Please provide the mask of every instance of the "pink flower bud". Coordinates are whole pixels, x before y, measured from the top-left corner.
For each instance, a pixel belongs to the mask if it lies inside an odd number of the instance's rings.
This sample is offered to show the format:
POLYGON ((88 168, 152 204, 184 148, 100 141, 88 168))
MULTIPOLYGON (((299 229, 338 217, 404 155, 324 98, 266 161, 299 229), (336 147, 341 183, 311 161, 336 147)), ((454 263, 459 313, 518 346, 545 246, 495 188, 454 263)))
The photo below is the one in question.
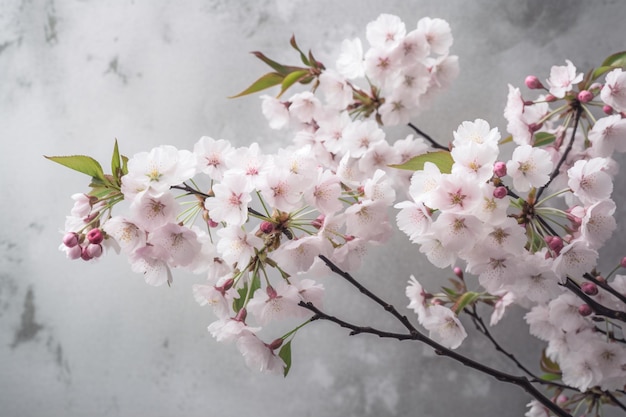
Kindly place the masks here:
POLYGON ((82 246, 81 255, 81 259, 88 261, 92 259, 92 258, 88 251, 87 250, 87 246, 83 247, 82 246))
POLYGON ((210 219, 209 218, 207 222, 209 227, 214 228, 218 226, 219 224, 220 223, 213 221, 215 220, 210 219))
POLYGON ((82 248, 80 245, 76 245, 76 246, 69 248, 66 252, 68 258, 72 260, 73 260, 81 258, 82 254, 82 248))
POLYGON ((274 224, 271 222, 267 221, 263 221, 260 225, 260 229, 263 233, 268 234, 272 233, 275 229, 274 224))
POLYGON ((230 278, 220 287, 222 291, 227 291, 232 288, 232 287, 234 283, 234 279, 232 278, 230 278))
POLYGON ((564 245, 563 241, 560 237, 556 236, 554 236, 548 244, 548 246, 550 249, 558 254, 562 250, 564 245))
POLYGON ((266 289, 267 294, 270 299, 274 299, 277 298, 278 295, 276 291, 272 286, 268 286, 266 289))
POLYGON ((608 105, 604 105, 602 109, 605 114, 609 115, 613 114, 613 110, 614 111, 612 107, 608 105))
POLYGON ((594 96, 591 92, 587 90, 584 90, 579 92, 577 97, 580 102, 585 103, 586 103, 592 100, 594 96))
POLYGON ((541 123, 532 123, 527 127, 533 132, 535 132, 539 130, 543 127, 543 124, 541 123))
POLYGON ((581 286, 582 291, 586 294, 591 296, 599 294, 598 293, 598 289, 595 283, 591 282, 584 282, 581 286))
POLYGON ((588 316, 593 313, 593 311, 590 306, 586 304, 583 304, 579 306, 578 311, 580 315, 585 317, 588 316))
POLYGON ((494 174, 498 177, 503 177, 507 175, 507 172, 506 163, 505 163, 501 161, 497 161, 494 165, 494 174))
POLYGON ((87 238, 90 243, 95 244, 99 244, 103 241, 104 237, 100 229, 99 228, 95 228, 90 230, 87 234, 87 238))
POLYGON ((545 101, 548 102, 553 102, 557 100, 557 99, 554 95, 550 94, 549 94, 545 96, 545 101))
POLYGON ((525 85, 530 89, 539 89, 544 88, 541 82, 537 77, 533 75, 530 75, 525 78, 525 85))
POLYGON ((103 252, 103 247, 99 244, 95 244, 91 243, 87 245, 86 250, 90 258, 90 259, 95 258, 97 258, 101 256, 103 252))
POLYGON ((277 338, 269 344, 267 345, 269 349, 273 351, 281 346, 283 342, 283 339, 281 338, 277 338))
POLYGON ((606 283, 606 279, 602 276, 601 275, 597 275, 595 278, 598 282, 602 283, 606 283))
POLYGON ((321 229, 323 227, 325 219, 325 215, 321 214, 310 224, 317 229, 321 229))
POLYGON ((463 270, 459 267, 457 266, 453 268, 453 270, 454 274, 461 279, 463 279, 464 275, 463 270))
POLYGON ((623 257, 620 262, 620 266, 623 268, 626 268, 626 257, 623 257))
POLYGON ((507 196, 508 192, 505 186, 499 186, 494 189, 493 194, 494 198, 501 199, 507 196))
POLYGON ((79 238, 78 234, 73 232, 69 232, 64 235, 63 239, 63 243, 66 247, 71 248, 76 247, 79 243, 79 238))

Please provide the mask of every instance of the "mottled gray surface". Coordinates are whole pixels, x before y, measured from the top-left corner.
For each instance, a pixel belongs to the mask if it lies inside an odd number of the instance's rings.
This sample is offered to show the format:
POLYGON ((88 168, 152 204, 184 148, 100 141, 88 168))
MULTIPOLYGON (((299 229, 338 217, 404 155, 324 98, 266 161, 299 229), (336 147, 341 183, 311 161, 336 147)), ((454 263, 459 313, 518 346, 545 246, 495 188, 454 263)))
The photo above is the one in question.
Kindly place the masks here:
MULTIPOLYGON (((294 366, 287 380, 250 372, 234 348, 215 343, 205 329, 213 317, 193 301, 189 288, 198 278, 179 275, 173 288, 152 288, 131 272, 125 260, 113 254, 96 265, 67 261, 57 249, 64 218, 71 206, 70 194, 86 189, 85 178, 42 159, 42 155, 85 153, 106 161, 116 137, 124 153, 131 154, 166 142, 187 149, 202 135, 229 138, 239 145, 258 140, 273 148, 287 139, 265 127, 257 98, 226 100, 265 69, 247 53, 258 49, 279 60, 295 59, 286 42, 294 32, 301 46, 313 48, 322 60, 334 57, 338 43, 346 37, 363 36, 365 24, 383 11, 400 15, 410 27, 422 16, 442 17, 451 23, 455 36, 454 53, 460 56, 461 74, 453 89, 415 122, 445 142, 461 121, 482 117, 504 130, 502 111, 509 82, 520 85, 529 72, 547 78, 550 66, 571 59, 581 70, 598 63, 609 53, 626 49, 626 7, 622 1, 405 1, 200 0, 184 2, 142 1, 0 0, 0 208, 0 416, 284 416, 523 416, 528 398, 523 392, 435 356, 420 345, 387 341, 368 336, 348 337, 344 330, 320 322, 300 333, 294 342, 294 366)), ((403 288, 411 271, 426 277, 442 277, 398 234, 391 245, 375 249, 359 278, 400 307, 406 305, 403 288)), ((361 322, 397 326, 360 296, 340 297, 347 285, 329 278, 327 308, 361 322)), ((494 332, 534 369, 539 343, 521 346, 527 326, 513 313, 494 332)), ((468 342, 461 350, 502 369, 514 369, 480 337, 468 342)), ((605 265, 624 253, 624 227, 601 257, 605 265)), ((616 185, 618 204, 623 204, 624 179, 616 185)), ((624 218, 624 208, 620 206, 617 217, 624 218)))

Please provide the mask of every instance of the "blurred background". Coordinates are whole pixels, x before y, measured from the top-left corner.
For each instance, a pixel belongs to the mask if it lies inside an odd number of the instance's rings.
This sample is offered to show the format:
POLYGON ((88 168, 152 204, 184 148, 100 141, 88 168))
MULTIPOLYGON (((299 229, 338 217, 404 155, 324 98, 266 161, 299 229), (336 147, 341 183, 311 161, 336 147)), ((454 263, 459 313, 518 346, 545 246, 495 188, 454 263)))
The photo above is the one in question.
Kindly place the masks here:
MULTIPOLYGON (((0 371, 0 415, 5 416, 205 416, 209 415, 304 416, 522 416, 530 399, 524 392, 437 356, 417 343, 384 340, 368 335, 349 337, 346 331, 323 321, 308 326, 293 340, 293 367, 287 379, 250 372, 234 347, 216 343, 205 328, 213 319, 212 312, 195 304, 189 288, 204 278, 176 274, 173 287, 150 287, 130 269, 125 259, 112 253, 95 263, 66 260, 58 248, 65 217, 72 206, 71 194, 88 191, 87 177, 43 159, 43 155, 87 154, 107 163, 116 137, 126 156, 166 143, 189 150, 202 135, 230 139, 239 147, 257 140, 268 151, 289 143, 288 135, 267 129, 257 96, 227 100, 267 70, 248 52, 258 50, 280 62, 299 63, 287 41, 294 33, 302 49, 312 48, 318 59, 332 66, 343 38, 364 37, 366 24, 382 13, 398 14, 411 29, 423 16, 446 18, 456 39, 451 52, 459 56, 461 74, 451 90, 413 122, 445 144, 462 121, 483 118, 504 132, 506 124, 502 115, 509 83, 522 87, 526 75, 548 78, 550 67, 570 58, 581 72, 600 64, 608 54, 626 49, 626 5, 620 0, 573 1, 437 0, 338 1, 266 0, 198 0, 179 2, 160 0, 115 0, 107 2, 80 0, 0 0, 0 371)), ((407 314, 404 287, 411 272, 434 291, 450 273, 432 268, 403 235, 397 234, 389 245, 371 249, 366 264, 355 276, 407 314)), ((340 279, 328 276, 326 310, 357 322, 397 330, 397 325, 369 300, 350 292, 340 279)), ((532 369, 536 369, 541 343, 528 337, 522 310, 512 309, 493 333, 532 369)), ((475 332, 460 350, 497 368, 517 372, 475 332)), ((624 223, 600 257, 605 269, 624 255, 624 223)), ((624 218, 623 178, 614 186, 618 220, 624 218)), ((399 130, 397 139, 411 132, 399 130)))

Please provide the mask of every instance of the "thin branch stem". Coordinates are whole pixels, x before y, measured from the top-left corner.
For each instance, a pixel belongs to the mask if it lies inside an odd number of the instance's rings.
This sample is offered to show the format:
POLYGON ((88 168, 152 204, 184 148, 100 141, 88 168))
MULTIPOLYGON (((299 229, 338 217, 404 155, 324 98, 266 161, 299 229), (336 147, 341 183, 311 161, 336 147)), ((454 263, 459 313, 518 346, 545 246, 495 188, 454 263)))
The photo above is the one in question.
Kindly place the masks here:
POLYGON ((432 147, 437 149, 448 150, 448 148, 438 143, 431 137, 425 133, 413 124, 408 122, 408 126, 412 129, 418 134, 431 143, 432 147))
POLYGON ((595 314, 597 315, 615 319, 626 323, 626 313, 619 311, 610 309, 601 304, 597 302, 586 294, 581 289, 576 282, 574 282, 571 278, 567 277, 565 283, 561 284, 567 288, 591 307, 595 314))
POLYGON ((584 273, 584 278, 592 282, 605 290, 613 295, 621 301, 626 304, 626 296, 620 293, 612 287, 606 282, 601 281, 597 280, 594 276, 588 273, 586 273, 585 275, 584 273))
POLYGON ((433 348, 437 355, 448 357, 464 365, 493 377, 498 380, 519 386, 553 413, 560 417, 572 417, 568 413, 545 396, 536 388, 528 378, 509 374, 490 367, 484 364, 471 359, 441 345, 417 330, 406 317, 400 314, 393 306, 374 294, 350 275, 339 268, 331 261, 323 255, 319 255, 320 259, 335 273, 345 279, 362 293, 377 303, 401 322, 408 331, 408 334, 386 332, 369 327, 361 327, 327 314, 320 310, 311 303, 300 302, 301 306, 315 313, 312 320, 321 319, 333 322, 343 327, 351 330, 351 335, 363 333, 374 334, 380 337, 393 338, 400 340, 417 340, 433 348))
POLYGON ((581 104, 577 102, 573 128, 569 142, 561 158, 552 172, 549 179, 547 183, 538 190, 536 197, 536 201, 539 201, 541 196, 544 191, 550 184, 559 174, 560 169, 563 164, 567 158, 573 146, 580 118, 583 110, 581 104))

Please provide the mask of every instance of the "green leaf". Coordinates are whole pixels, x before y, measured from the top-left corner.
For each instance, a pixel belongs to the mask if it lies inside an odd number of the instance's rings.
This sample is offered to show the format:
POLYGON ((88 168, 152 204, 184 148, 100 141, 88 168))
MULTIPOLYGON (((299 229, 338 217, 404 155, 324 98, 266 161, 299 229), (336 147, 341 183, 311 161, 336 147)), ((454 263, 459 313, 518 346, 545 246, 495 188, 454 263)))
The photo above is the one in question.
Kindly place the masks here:
POLYGON ((300 49, 297 44, 295 39, 295 35, 292 35, 290 42, 291 45, 295 50, 299 52, 301 60, 302 61, 304 65, 309 66, 311 65, 310 61, 308 60, 306 56, 300 49))
POLYGON ((285 364, 284 371, 284 377, 286 377, 291 367, 292 360, 291 359, 291 340, 290 340, 282 346, 279 352, 278 356, 283 360, 285 364))
POLYGON ((549 144, 555 141, 556 137, 555 135, 550 133, 544 132, 538 132, 535 134, 535 138, 533 146, 536 147, 544 146, 549 144))
POLYGON ((480 293, 472 292, 466 292, 456 301, 452 309, 457 315, 468 305, 474 302, 480 297, 480 293))
POLYGON ((539 377, 541 380, 548 381, 557 381, 561 379, 561 375, 559 374, 550 373, 547 373, 543 374, 539 377))
POLYGON ((458 295, 458 293, 452 289, 451 289, 447 287, 442 287, 442 290, 452 298, 456 298, 458 295))
POLYGON ((129 158, 123 155, 121 155, 122 162, 122 166, 121 169, 122 175, 126 175, 128 172, 128 166, 127 168, 128 160, 129 158))
MULTIPOLYGON (((240 311, 246 301, 246 297, 248 293, 249 282, 246 282, 243 287, 238 290, 239 298, 233 299, 233 309, 236 313, 240 311)), ((255 291, 260 288, 261 283, 258 273, 252 280, 249 293, 250 293, 250 298, 254 297, 253 296, 255 291)))
POLYGON ((262 53, 257 51, 253 51, 255 52, 251 52, 251 53, 264 62, 278 73, 283 76, 287 75, 290 71, 287 67, 272 60, 267 57, 262 53))
POLYGON ((602 63, 601 67, 615 67, 613 68, 619 67, 626 68, 626 51, 622 51, 613 54, 606 58, 602 63))
POLYGON ((558 364, 547 357, 544 349, 542 352, 542 354, 540 362, 540 366, 541 370, 547 373, 554 374, 560 374, 561 372, 560 368, 558 364))
POLYGON ((117 181, 121 178, 121 158, 119 152, 118 143, 116 138, 111 162, 111 172, 117 184, 120 185, 122 183, 117 181))
POLYGON ((308 76, 310 70, 304 69, 302 70, 297 70, 290 73, 289 75, 285 76, 284 80, 282 81, 282 85, 281 90, 277 97, 277 98, 281 96, 287 89, 297 82, 302 80, 308 76))
POLYGON ((255 93, 274 86, 280 84, 283 80, 284 76, 278 73, 267 73, 261 77, 246 89, 238 94, 228 98, 236 98, 247 95, 255 93))
POLYGON ((44 156, 45 158, 58 163, 64 166, 85 174, 93 178, 96 178, 103 181, 106 181, 104 173, 100 164, 94 159, 88 156, 80 155, 74 155, 72 156, 44 156))
POLYGON ((450 173, 454 161, 449 151, 435 151, 420 155, 419 155, 400 165, 390 165, 390 167, 414 171, 423 170, 425 162, 430 162, 436 165, 439 169, 441 173, 450 173))
POLYGON ((591 79, 594 80, 598 78, 604 74, 616 68, 617 67, 609 66, 603 66, 596 68, 593 72, 591 79))

